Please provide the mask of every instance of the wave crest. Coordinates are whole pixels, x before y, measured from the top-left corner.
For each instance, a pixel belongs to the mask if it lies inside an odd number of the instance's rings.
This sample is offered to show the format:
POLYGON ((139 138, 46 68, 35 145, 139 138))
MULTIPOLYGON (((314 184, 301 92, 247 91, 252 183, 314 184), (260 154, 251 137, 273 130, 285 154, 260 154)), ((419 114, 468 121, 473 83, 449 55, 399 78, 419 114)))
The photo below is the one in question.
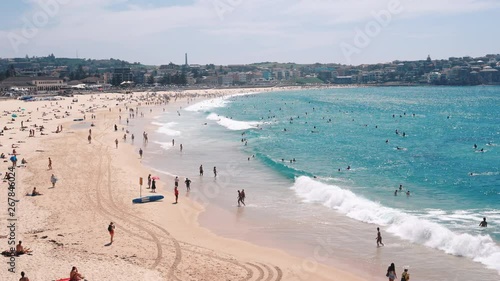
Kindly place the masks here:
POLYGON ((470 258, 500 272, 500 248, 489 235, 473 235, 465 233, 456 233, 437 223, 391 208, 358 196, 352 192, 333 185, 329 185, 304 176, 297 178, 292 188, 300 198, 307 202, 315 202, 336 210, 351 218, 368 223, 387 226, 387 231, 405 240, 441 250, 449 254, 470 258))

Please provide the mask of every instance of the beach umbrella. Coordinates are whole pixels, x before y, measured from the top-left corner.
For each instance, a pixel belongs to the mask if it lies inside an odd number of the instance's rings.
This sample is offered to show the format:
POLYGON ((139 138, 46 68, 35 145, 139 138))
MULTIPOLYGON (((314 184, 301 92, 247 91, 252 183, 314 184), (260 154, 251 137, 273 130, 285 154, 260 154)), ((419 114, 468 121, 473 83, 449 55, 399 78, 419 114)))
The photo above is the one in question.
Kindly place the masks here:
POLYGON ((17 157, 14 155, 10 157, 10 159, 12 162, 17 161, 17 157))
POLYGON ((158 180, 161 179, 157 176, 153 176, 152 179, 154 180, 158 180))
POLYGON ((10 115, 14 118, 16 118, 18 116, 15 114, 10 115))

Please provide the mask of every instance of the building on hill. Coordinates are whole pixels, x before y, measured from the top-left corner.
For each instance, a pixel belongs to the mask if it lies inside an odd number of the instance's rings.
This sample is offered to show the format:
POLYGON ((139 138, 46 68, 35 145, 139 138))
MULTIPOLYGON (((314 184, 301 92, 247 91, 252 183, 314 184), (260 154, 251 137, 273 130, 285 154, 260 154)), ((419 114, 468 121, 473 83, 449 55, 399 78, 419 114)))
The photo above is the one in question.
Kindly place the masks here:
POLYGON ((0 84, 0 89, 6 90, 15 89, 25 89, 29 91, 56 91, 60 89, 67 84, 61 78, 53 77, 41 77, 10 77, 4 80, 0 84))
POLYGON ((115 79, 120 82, 127 81, 133 81, 133 74, 131 70, 131 68, 115 68, 113 74, 113 80, 115 80, 115 79))

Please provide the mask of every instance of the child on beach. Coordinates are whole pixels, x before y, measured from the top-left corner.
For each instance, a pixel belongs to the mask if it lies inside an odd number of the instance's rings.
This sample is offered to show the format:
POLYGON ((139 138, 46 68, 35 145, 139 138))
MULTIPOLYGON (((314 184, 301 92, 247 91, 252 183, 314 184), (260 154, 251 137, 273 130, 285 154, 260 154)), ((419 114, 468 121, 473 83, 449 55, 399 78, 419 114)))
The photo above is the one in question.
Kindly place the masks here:
POLYGON ((55 185, 57 181, 57 179, 54 174, 52 174, 50 180, 52 184, 52 188, 55 188, 55 185))

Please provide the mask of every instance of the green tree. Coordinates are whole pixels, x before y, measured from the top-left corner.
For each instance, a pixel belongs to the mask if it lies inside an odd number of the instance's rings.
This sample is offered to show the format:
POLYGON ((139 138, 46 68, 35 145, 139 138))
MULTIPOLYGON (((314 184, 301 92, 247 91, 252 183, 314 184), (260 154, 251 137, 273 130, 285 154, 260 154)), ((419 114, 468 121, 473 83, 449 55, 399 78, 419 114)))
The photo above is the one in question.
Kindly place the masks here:
POLYGON ((147 84, 152 85, 155 83, 155 80, 153 75, 150 75, 147 80, 147 84))
POLYGON ((166 85, 171 84, 170 79, 171 81, 170 76, 171 75, 164 74, 160 81, 161 86, 162 85, 166 85))
POLYGON ((16 75, 16 71, 14 65, 10 64, 12 65, 9 65, 9 69, 7 70, 5 74, 6 78, 11 77, 15 77, 16 75))

